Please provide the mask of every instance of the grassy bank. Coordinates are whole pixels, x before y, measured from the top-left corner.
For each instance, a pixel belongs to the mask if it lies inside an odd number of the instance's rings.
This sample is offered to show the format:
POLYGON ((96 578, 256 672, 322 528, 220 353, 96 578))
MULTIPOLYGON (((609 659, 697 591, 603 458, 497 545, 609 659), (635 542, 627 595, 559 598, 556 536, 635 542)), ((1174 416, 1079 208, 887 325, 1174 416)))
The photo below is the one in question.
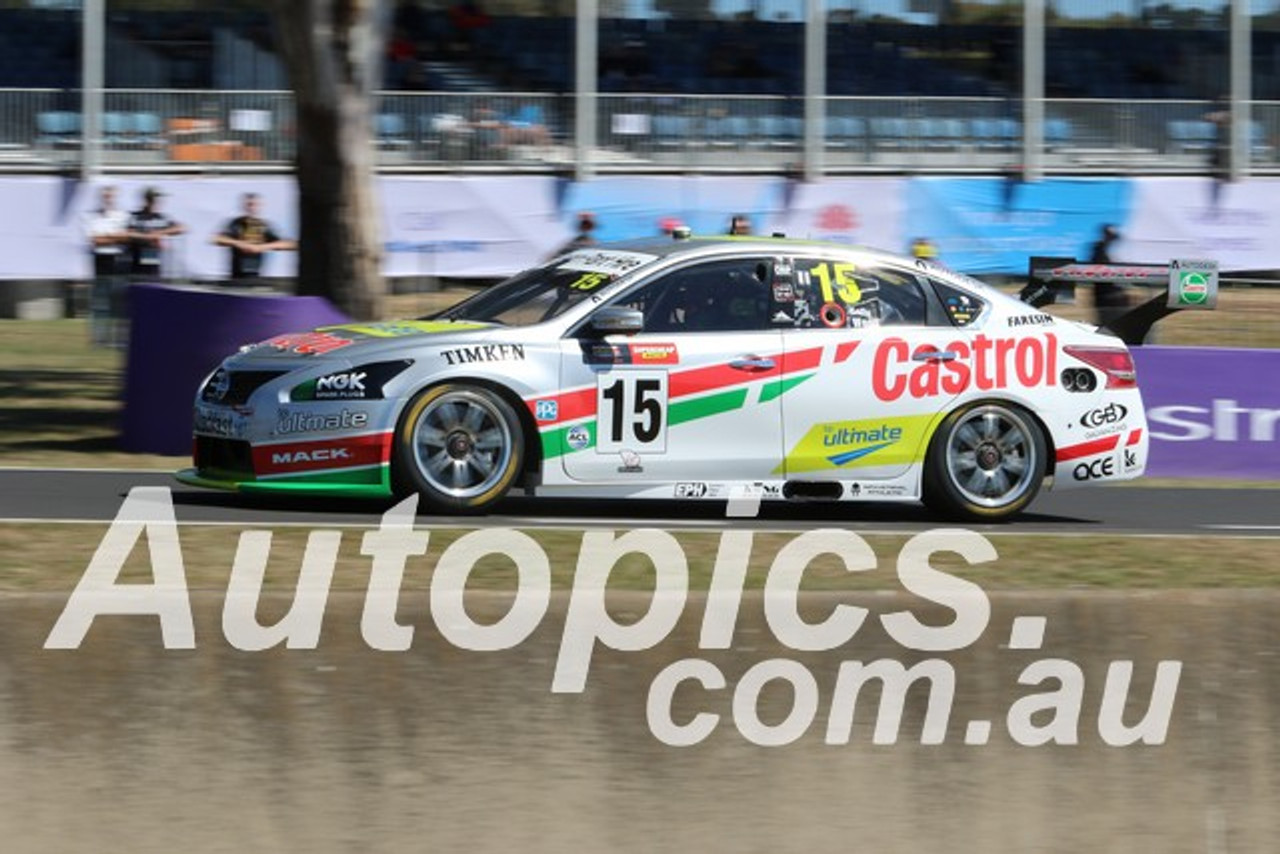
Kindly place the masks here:
MULTIPOLYGON (((986 590, 1251 588, 1280 587, 1280 539, 1205 537, 1141 538, 1099 536, 1090 538, 1002 534, 990 538, 1000 557, 989 564, 969 565, 957 556, 940 553, 931 560, 935 567, 972 580, 986 590)), ((0 524, 0 592, 69 592, 90 564, 107 528, 105 524, 0 524)), ((233 527, 183 526, 180 531, 180 550, 189 587, 225 591, 242 531, 233 527)), ((848 572, 834 555, 819 556, 804 574, 805 590, 899 590, 895 563, 906 536, 870 535, 865 538, 879 561, 875 570, 848 572)), ((310 531, 293 528, 273 532, 264 587, 274 590, 294 590, 310 531)), ((583 542, 583 533, 569 530, 527 529, 549 559, 554 589, 570 590, 583 542)), ((364 530, 343 530, 333 581, 334 590, 365 590, 369 579, 370 558, 360 554, 364 530)), ((688 562, 691 589, 707 590, 721 542, 719 534, 682 532, 674 534, 688 562)), ((401 590, 423 592, 430 588, 432 572, 441 554, 465 532, 454 530, 433 530, 426 555, 408 559, 401 590)), ((797 535, 771 532, 754 535, 745 587, 760 590, 777 555, 797 535)), ((472 573, 469 590, 510 590, 516 573, 509 558, 494 554, 481 560, 472 573)), ((635 555, 620 562, 610 578, 611 590, 652 590, 654 573, 648 560, 635 555)), ((124 581, 151 582, 152 570, 147 545, 139 540, 124 565, 124 581)))

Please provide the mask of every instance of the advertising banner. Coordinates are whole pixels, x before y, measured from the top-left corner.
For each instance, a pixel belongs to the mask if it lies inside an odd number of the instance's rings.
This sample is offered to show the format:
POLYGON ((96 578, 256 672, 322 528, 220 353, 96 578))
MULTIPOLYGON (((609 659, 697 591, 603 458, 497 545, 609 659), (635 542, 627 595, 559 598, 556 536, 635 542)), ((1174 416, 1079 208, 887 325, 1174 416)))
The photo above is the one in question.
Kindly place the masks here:
POLYGON ((912 235, 904 233, 903 224, 908 217, 905 189, 907 181, 896 178, 848 178, 788 186, 783 205, 774 218, 766 221, 763 233, 781 232, 793 238, 829 241, 870 246, 894 252, 906 252, 912 235))
POLYGON ((1280 223, 1280 180, 1256 179, 1235 183, 1220 183, 1209 177, 1166 177, 1136 181, 1132 215, 1123 228, 1122 238, 1115 246, 1115 260, 1162 263, 1174 257, 1215 259, 1222 270, 1255 270, 1280 268, 1280 246, 1274 238, 1280 223))
POLYGON ((384 176, 380 184, 385 255, 384 271, 388 276, 505 277, 536 263, 572 234, 556 207, 556 179, 548 176, 490 176, 476 179, 447 176, 384 176))
POLYGON ((90 261, 85 236, 85 226, 79 223, 91 205, 84 203, 80 194, 80 182, 65 178, 48 176, 29 176, 18 178, 0 178, 0 238, 0 279, 84 278, 90 272, 90 261))
MULTIPOLYGON (((782 176, 604 176, 581 182, 550 175, 382 175, 378 187, 387 276, 497 277, 512 274, 545 258, 573 235, 577 212, 591 210, 597 218, 596 238, 607 241, 655 236, 674 223, 689 226, 695 234, 724 234, 733 214, 748 215, 755 233, 860 244, 904 252, 915 238, 929 238, 937 247, 942 264, 974 275, 1023 273, 1032 255, 1085 258, 1103 224, 1118 224, 1122 233, 1111 254, 1116 262, 1166 263, 1173 258, 1213 258, 1224 271, 1280 268, 1280 245, 1271 239, 1280 223, 1280 181, 1259 179, 1218 186, 1207 178, 1055 178, 1033 183, 999 177, 835 178, 809 183, 782 176)), ((164 276, 171 281, 212 282, 227 278, 230 252, 211 241, 241 209, 241 196, 250 190, 262 196, 262 214, 284 238, 298 236, 297 195, 292 175, 110 176, 89 184, 67 176, 0 176, 0 279, 84 279, 90 274, 85 221, 97 203, 98 184, 116 185, 122 209, 136 209, 147 186, 162 190, 160 208, 187 228, 163 246, 164 276)), ((296 254, 285 251, 269 253, 263 272, 266 277, 291 277, 296 271, 296 254)))
POLYGON ((731 216, 742 214, 750 218, 755 231, 760 232, 762 222, 771 221, 783 206, 786 181, 775 177, 702 176, 614 176, 568 183, 563 194, 562 208, 570 217, 581 211, 592 211, 599 224, 594 236, 603 241, 641 238, 661 235, 673 225, 688 226, 696 235, 726 234, 731 216))
POLYGON ((939 260, 954 269, 974 275, 1025 272, 1030 256, 1058 256, 1085 260, 1103 225, 1126 222, 1133 182, 1126 179, 1048 179, 1030 184, 1011 178, 940 178, 922 177, 909 180, 907 190, 908 238, 929 237, 939 248, 939 260))
POLYGON ((1133 349, 1152 439, 1148 476, 1240 478, 1280 480, 1280 384, 1273 379, 1280 375, 1280 350, 1143 347, 1133 349))
MULTIPOLYGON (((89 183, 72 179, 16 177, 0 178, 0 196, 7 201, 0 213, 0 279, 88 279, 91 269, 86 230, 88 217, 97 205, 100 185, 116 186, 119 207, 128 211, 141 207, 143 190, 153 186, 162 193, 157 207, 186 228, 183 234, 167 238, 162 248, 162 278, 172 281, 214 282, 229 277, 229 250, 212 241, 241 210, 243 194, 252 191, 261 197, 261 215, 282 237, 298 237, 297 195, 292 175, 215 177, 178 177, 114 176, 89 183)), ((383 176, 378 187, 384 242, 384 272, 390 276, 501 277, 533 264, 572 233, 556 206, 556 180, 548 176, 488 176, 474 179, 449 176, 383 176)), ((281 250, 265 256, 264 277, 292 277, 296 271, 296 253, 281 250)))

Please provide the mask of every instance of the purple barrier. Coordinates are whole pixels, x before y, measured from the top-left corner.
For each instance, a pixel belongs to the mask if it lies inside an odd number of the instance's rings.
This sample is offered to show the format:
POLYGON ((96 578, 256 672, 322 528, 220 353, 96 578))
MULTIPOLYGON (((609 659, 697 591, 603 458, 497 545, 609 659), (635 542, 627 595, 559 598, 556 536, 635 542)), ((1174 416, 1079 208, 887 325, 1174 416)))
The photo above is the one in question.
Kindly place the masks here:
POLYGON ((243 345, 276 335, 349 320, 327 301, 317 297, 297 297, 227 288, 208 288, 143 284, 131 287, 129 297, 131 320, 120 444, 126 451, 181 455, 191 453, 193 402, 200 383, 222 359, 243 345))
POLYGON ((1137 347, 1134 352, 1152 439, 1147 475, 1154 476, 1280 479, 1280 350, 1149 347, 1137 347))

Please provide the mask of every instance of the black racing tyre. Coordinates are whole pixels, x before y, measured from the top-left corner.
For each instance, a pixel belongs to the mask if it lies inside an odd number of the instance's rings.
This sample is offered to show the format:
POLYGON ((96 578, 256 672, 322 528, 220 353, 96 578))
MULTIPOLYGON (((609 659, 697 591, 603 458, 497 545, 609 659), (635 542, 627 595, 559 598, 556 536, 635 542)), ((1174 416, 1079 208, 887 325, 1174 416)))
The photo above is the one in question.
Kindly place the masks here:
POLYGON ((520 420, 513 408, 502 396, 483 386, 447 383, 420 391, 406 407, 397 427, 392 464, 397 490, 403 494, 416 491, 430 510, 460 513, 482 512, 503 497, 522 468, 524 441, 520 420))
POLYGON ((1020 407, 1001 403, 987 402, 964 407, 947 416, 934 434, 925 460, 923 498, 926 505, 945 516, 968 521, 998 521, 1016 515, 1035 498, 1043 482, 1047 452, 1043 432, 1034 418, 1020 407))

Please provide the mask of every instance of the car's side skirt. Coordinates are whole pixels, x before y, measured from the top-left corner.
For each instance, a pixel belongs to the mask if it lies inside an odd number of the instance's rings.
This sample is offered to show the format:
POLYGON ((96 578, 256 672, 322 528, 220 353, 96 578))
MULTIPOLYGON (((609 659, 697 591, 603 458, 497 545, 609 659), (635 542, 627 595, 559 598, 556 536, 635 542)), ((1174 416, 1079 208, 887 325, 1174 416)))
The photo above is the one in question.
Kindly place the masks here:
POLYGON ((541 484, 527 488, 525 494, 539 497, 716 501, 758 498, 762 501, 817 501, 910 502, 920 500, 920 470, 914 465, 911 470, 898 478, 882 480, 856 480, 790 481, 781 479, 760 481, 700 480, 662 482, 541 484))

